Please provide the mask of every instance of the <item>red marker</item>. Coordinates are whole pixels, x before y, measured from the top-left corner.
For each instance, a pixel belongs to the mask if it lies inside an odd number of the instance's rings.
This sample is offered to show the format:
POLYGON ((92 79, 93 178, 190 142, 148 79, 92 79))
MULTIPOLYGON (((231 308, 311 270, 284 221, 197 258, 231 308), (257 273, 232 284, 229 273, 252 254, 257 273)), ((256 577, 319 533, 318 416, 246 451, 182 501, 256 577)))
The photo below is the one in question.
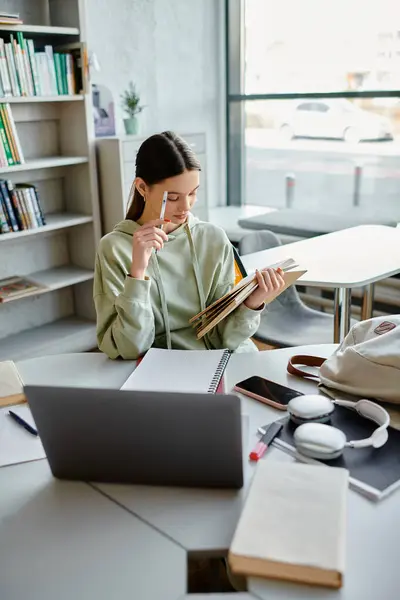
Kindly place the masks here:
POLYGON ((284 424, 278 422, 274 422, 267 427, 259 442, 256 444, 255 448, 251 451, 249 456, 250 460, 254 461, 258 461, 265 453, 269 446, 275 438, 280 432, 284 424))

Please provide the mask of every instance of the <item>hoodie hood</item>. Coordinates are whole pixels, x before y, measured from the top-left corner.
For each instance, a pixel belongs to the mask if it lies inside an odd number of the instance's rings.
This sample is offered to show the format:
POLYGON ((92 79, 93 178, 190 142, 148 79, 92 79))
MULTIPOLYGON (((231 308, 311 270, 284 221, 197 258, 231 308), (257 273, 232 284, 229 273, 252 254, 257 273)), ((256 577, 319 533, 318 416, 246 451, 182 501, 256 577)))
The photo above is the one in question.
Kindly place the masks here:
MULTIPOLYGON (((120 232, 132 236, 141 226, 136 222, 131 220, 125 219, 117 224, 114 228, 114 231, 120 232)), ((168 234, 169 239, 172 240, 176 238, 176 237, 185 233, 185 226, 188 225, 191 230, 196 224, 200 222, 198 218, 191 213, 189 213, 187 221, 172 232, 168 234)))

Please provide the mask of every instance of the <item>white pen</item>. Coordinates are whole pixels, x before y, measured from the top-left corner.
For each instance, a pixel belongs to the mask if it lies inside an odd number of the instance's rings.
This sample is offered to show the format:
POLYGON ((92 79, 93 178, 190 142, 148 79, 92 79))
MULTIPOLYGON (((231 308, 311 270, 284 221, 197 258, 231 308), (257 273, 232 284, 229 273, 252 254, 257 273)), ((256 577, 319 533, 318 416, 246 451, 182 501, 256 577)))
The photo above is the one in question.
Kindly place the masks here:
MULTIPOLYGON (((162 204, 161 206, 160 217, 159 217, 162 221, 164 218, 167 201, 168 195, 168 191, 165 191, 163 194, 162 204)), ((163 226, 161 223, 158 227, 162 230, 163 226)), ((157 249, 156 248, 155 253, 157 253, 157 249)))
MULTIPOLYGON (((162 204, 161 206, 160 219, 164 219, 165 212, 167 201, 168 195, 168 191, 165 191, 163 195, 162 204)), ((162 228, 162 225, 160 225, 160 228, 162 228)))

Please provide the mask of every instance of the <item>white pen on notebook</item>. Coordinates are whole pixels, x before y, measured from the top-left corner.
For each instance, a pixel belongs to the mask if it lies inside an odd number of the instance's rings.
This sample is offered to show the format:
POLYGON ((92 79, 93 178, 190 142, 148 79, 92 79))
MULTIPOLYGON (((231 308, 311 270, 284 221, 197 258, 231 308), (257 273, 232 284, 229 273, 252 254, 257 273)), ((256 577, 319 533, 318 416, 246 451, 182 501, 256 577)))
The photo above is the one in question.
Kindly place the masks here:
MULTIPOLYGON (((162 221, 164 218, 167 201, 168 195, 168 191, 166 191, 163 193, 163 197, 161 206, 160 217, 159 217, 162 221)), ((160 223, 159 228, 162 229, 163 227, 162 223, 161 225, 160 223)), ((156 248, 155 253, 157 253, 157 249, 156 248)))

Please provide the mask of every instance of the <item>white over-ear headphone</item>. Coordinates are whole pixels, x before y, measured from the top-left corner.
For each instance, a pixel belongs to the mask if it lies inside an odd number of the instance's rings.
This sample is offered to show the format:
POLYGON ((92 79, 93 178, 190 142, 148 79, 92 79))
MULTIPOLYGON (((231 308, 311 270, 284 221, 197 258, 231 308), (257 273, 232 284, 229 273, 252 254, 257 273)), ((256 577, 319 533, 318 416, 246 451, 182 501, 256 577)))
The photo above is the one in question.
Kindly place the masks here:
POLYGON ((299 453, 312 458, 324 460, 331 460, 340 457, 345 447, 358 448, 372 447, 378 448, 384 445, 388 439, 387 429, 390 423, 390 416, 383 407, 366 399, 362 399, 355 403, 350 401, 342 400, 331 400, 323 396, 315 395, 304 395, 293 398, 288 404, 288 410, 291 420, 298 425, 294 433, 294 440, 295 446, 299 453), (373 421, 379 425, 369 438, 358 440, 348 441, 345 435, 340 429, 326 424, 334 410, 336 404, 356 411, 360 415, 373 421))

